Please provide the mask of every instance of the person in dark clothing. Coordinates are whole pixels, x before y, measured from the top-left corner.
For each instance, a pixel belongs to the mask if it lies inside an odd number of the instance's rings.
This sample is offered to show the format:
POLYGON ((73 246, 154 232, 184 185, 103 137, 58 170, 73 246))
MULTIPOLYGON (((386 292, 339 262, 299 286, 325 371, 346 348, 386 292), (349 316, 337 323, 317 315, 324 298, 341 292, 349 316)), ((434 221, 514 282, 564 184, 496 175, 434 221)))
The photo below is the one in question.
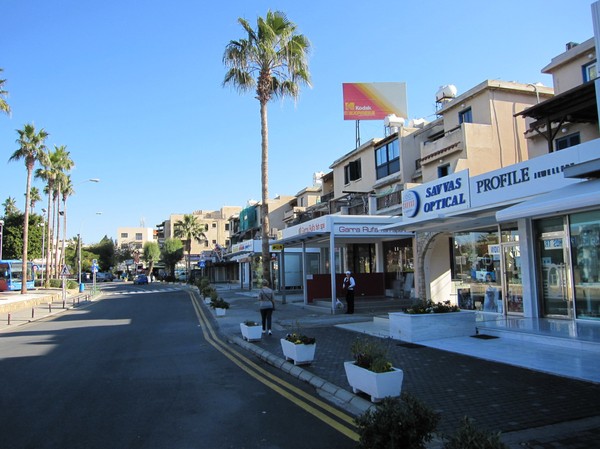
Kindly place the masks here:
POLYGON ((351 272, 347 271, 343 283, 343 287, 346 291, 346 295, 347 309, 346 314, 354 314, 354 299, 355 279, 351 276, 351 272))

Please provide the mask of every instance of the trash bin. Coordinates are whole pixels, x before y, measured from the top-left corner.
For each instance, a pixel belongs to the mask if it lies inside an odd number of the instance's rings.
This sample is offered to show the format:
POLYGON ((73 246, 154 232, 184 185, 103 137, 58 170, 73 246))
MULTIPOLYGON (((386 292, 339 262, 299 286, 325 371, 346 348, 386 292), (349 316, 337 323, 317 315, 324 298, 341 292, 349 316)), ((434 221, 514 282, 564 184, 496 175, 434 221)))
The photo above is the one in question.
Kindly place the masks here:
POLYGON ((85 287, 84 283, 80 283, 79 286, 79 292, 82 293, 84 292, 85 288, 85 287))

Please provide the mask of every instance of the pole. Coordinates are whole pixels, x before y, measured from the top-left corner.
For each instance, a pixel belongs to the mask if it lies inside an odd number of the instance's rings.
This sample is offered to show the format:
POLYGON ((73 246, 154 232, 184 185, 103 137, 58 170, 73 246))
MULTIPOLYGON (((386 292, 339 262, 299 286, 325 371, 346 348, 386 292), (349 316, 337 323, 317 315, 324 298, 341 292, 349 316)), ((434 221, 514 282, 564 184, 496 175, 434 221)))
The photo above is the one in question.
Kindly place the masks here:
POLYGON ((80 234, 77 234, 78 240, 78 284, 81 285, 81 274, 82 276, 81 269, 81 238, 80 234))
POLYGON ((2 260, 2 252, 3 240, 3 236, 4 220, 0 220, 0 260, 2 260))
POLYGON ((45 261, 45 221, 41 223, 43 228, 42 235, 42 262, 43 268, 41 271, 41 284, 42 288, 44 285, 44 281, 45 261))

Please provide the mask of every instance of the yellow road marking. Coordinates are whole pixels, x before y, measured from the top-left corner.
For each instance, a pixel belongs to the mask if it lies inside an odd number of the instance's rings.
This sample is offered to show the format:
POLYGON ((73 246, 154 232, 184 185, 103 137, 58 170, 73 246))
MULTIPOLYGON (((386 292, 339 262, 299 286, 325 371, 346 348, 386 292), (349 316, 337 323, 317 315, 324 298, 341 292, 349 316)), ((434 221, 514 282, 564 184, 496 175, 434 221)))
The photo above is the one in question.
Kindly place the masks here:
POLYGON ((190 291, 189 294, 205 338, 207 342, 247 373, 265 385, 333 428, 355 441, 359 441, 359 435, 355 432, 354 418, 344 413, 315 397, 290 384, 261 367, 235 349, 230 347, 219 338, 194 294, 190 291), (314 407, 311 403, 342 421, 348 423, 351 427, 346 426, 314 407))

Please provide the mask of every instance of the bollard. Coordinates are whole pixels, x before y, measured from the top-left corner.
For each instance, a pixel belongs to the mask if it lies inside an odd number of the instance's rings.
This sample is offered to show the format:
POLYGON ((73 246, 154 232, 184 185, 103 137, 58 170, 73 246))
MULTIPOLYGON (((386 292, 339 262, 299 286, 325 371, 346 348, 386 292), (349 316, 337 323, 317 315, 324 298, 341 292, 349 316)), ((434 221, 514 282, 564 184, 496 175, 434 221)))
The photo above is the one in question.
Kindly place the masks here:
POLYGON ((51 303, 48 303, 49 312, 51 313, 52 311, 51 303))
POLYGON ((35 309, 36 308, 32 307, 32 312, 31 317, 33 320, 35 313, 35 309))
POLYGON ((65 301, 63 300, 62 304, 62 308, 65 309, 65 301))
POLYGON ((12 314, 8 313, 8 323, 6 324, 10 325, 11 323, 11 315, 12 314))

